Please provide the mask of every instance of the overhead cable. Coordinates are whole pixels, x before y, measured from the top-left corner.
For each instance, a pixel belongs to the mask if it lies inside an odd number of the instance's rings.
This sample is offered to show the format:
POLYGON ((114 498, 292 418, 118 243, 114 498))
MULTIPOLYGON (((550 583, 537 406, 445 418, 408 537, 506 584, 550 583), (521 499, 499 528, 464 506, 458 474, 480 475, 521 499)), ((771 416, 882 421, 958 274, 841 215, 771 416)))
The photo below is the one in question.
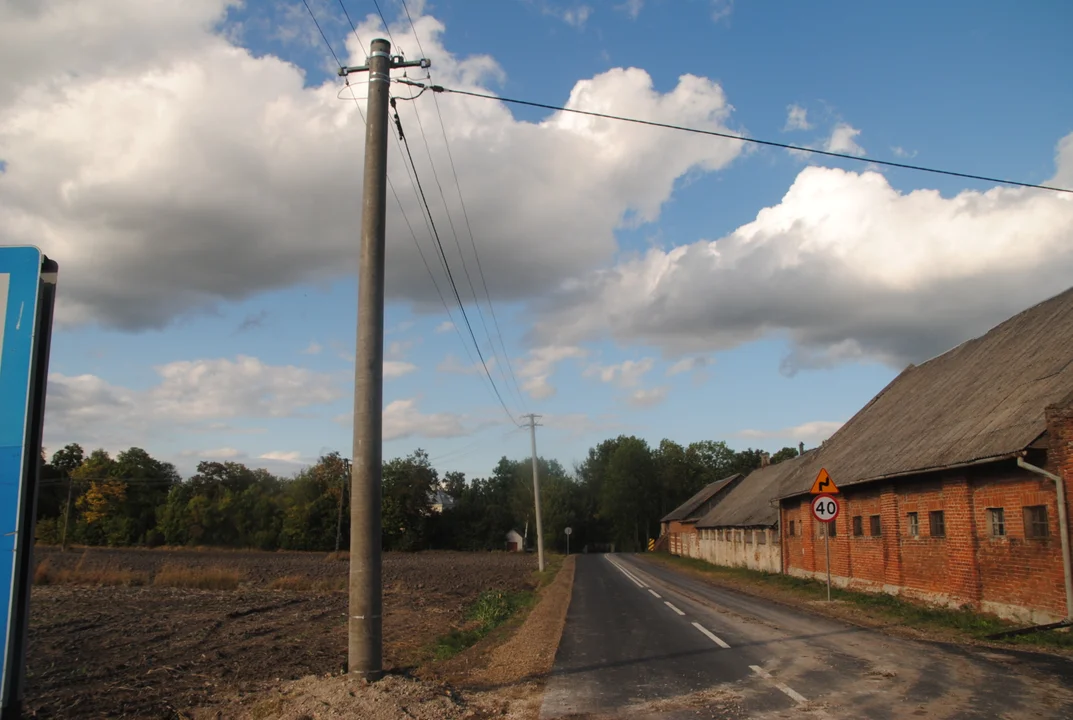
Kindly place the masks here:
POLYGON ((716 137, 789 150, 884 166, 1034 189, 1073 194, 1073 189, 1017 181, 891 161, 881 160, 760 139, 718 131, 684 126, 617 115, 595 112, 471 91, 448 88, 438 85, 430 85, 427 87, 437 93, 447 93, 581 115, 716 137))

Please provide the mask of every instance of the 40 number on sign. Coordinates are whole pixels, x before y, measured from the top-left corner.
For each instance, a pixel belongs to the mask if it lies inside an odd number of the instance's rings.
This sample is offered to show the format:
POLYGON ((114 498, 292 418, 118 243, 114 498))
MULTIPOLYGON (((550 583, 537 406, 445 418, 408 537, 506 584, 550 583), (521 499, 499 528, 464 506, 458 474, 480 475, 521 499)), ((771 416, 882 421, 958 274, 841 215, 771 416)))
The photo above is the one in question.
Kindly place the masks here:
POLYGON ((831 522, 835 520, 839 514, 840 508, 839 504, 836 498, 830 495, 819 495, 813 498, 811 505, 811 512, 816 519, 821 522, 831 522))

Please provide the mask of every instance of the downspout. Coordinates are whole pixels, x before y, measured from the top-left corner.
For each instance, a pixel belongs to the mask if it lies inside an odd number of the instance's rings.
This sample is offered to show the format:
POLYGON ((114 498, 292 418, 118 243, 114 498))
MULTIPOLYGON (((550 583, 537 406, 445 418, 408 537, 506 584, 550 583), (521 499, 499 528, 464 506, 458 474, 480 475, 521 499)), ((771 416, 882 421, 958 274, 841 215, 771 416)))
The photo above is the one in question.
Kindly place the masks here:
POLYGON ((1019 456, 1016 463, 1019 467, 1047 478, 1055 482, 1057 490, 1058 513, 1060 530, 1064 573, 1066 602, 1066 622, 1073 622, 1073 562, 1071 562, 1069 530, 1064 479, 1059 476, 1026 462, 1019 456))

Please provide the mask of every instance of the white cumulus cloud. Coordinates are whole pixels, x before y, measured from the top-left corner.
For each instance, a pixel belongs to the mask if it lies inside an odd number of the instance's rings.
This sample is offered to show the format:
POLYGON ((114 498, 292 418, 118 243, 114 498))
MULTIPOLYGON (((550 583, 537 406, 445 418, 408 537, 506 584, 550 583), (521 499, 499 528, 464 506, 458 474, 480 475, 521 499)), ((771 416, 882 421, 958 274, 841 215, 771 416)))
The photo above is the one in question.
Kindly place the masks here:
POLYGON ((764 430, 748 429, 740 431, 738 435, 743 438, 764 439, 774 438, 795 439, 800 442, 817 443, 824 441, 836 432, 845 423, 841 421, 811 421, 796 426, 773 430, 764 430))
POLYGON ((632 388, 639 385, 643 377, 654 365, 654 358, 643 358, 639 360, 626 360, 621 363, 604 366, 594 364, 585 370, 584 375, 588 377, 598 377, 602 382, 607 383, 615 382, 621 388, 632 388))
MULTIPOLYGON (((1073 197, 1046 191, 1001 187, 982 192, 969 189, 949 198, 934 190, 898 191, 879 173, 812 167, 802 170, 779 204, 758 211, 756 218, 722 238, 664 250, 651 248, 646 254, 587 275, 562 292, 539 317, 533 341, 568 345, 609 337, 624 343, 642 342, 675 356, 724 349, 774 333, 789 338, 792 347, 783 365, 786 372, 852 360, 881 361, 899 369, 909 362, 920 362, 982 332, 1015 313, 1070 286, 1073 275, 1073 197)), ((1061 141, 1054 185, 1073 185, 1073 137, 1061 141)))
POLYGON ((530 395, 533 399, 545 399, 551 397, 556 393, 556 389, 550 382, 550 378, 557 364, 566 359, 584 359, 588 354, 587 350, 577 346, 561 345, 548 345, 532 349, 526 358, 520 362, 518 376, 523 378, 522 390, 530 395))
POLYGON ((438 438, 446 438, 463 436, 470 433, 464 426, 462 416, 454 413, 423 413, 419 410, 416 399, 401 399, 390 402, 383 410, 383 440, 392 440, 415 436, 438 438))
POLYGON ((806 130, 813 128, 807 117, 807 110, 799 105, 793 104, 787 107, 788 114, 786 123, 783 131, 806 130))
POLYGON ((129 446, 132 442, 169 429, 228 429, 223 420, 241 418, 284 418, 297 416, 316 406, 331 403, 343 395, 335 376, 296 367, 268 365, 253 357, 239 356, 232 360, 227 358, 172 362, 155 368, 158 383, 142 391, 111 384, 94 374, 72 376, 50 372, 48 384, 46 431, 50 444, 75 441, 129 446))
MULTIPOLYGON (((57 324, 99 323, 125 329, 160 328, 181 317, 259 292, 338 277, 350 271, 361 184, 364 131, 355 103, 338 99, 339 79, 310 80, 298 66, 269 54, 253 54, 219 28, 230 0, 149 3, 139 0, 103 0, 93 4, 53 1, 0 3, 0 156, 7 164, 0 178, 0 220, 6 244, 34 243, 63 262, 64 290, 58 299, 57 324)), ((678 179, 690 172, 722 169, 742 152, 740 142, 682 136, 602 119, 553 112, 537 122, 517 120, 506 104, 446 94, 437 96, 491 295, 498 300, 524 300, 541 294, 579 271, 600 266, 616 253, 615 230, 625 223, 656 218, 678 179)), ((729 131, 730 107, 719 83, 686 73, 666 92, 657 91, 645 70, 616 68, 576 83, 564 101, 567 106, 729 131)), ((440 305, 396 205, 389 202, 387 286, 390 299, 429 309, 440 305)), ((414 17, 425 54, 436 58, 435 79, 444 86, 483 91, 506 76, 488 55, 456 56, 443 45, 445 26, 433 16, 414 17)), ((403 127, 416 129, 415 109, 425 118, 437 118, 431 92, 399 107, 403 127)), ((447 163, 441 132, 427 132, 433 158, 447 163)), ((397 45, 417 47, 409 26, 391 27, 397 45)), ((363 50, 348 32, 346 63, 363 63, 363 50)), ((392 151, 389 170, 396 183, 406 175, 398 153, 392 151)), ((361 37, 373 37, 380 23, 367 17, 357 28, 361 37)), ((414 222, 420 217, 417 200, 406 192, 402 200, 414 222)), ((427 155, 416 152, 419 173, 431 177, 427 155)))
POLYGON ((629 402, 633 407, 645 408, 657 405, 665 400, 669 389, 666 385, 657 387, 642 389, 637 389, 630 393, 629 402))
POLYGON ((861 134, 860 130, 853 127, 847 123, 841 122, 834 127, 830 136, 825 143, 824 149, 829 152, 834 152, 862 156, 866 155, 865 151, 854 139, 861 134))

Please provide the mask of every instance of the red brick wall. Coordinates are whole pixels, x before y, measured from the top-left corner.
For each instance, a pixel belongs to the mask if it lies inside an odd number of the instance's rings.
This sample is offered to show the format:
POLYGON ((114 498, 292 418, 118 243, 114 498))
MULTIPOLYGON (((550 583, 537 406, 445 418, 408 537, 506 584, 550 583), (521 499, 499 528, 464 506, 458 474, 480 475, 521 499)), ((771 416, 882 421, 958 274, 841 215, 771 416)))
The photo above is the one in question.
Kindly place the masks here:
POLYGON ((977 553, 982 590, 982 600, 986 603, 997 603, 1031 607, 1039 600, 1044 601, 1048 610, 1060 613, 1064 607, 1064 583, 1054 483, 1037 475, 1016 479, 998 476, 981 479, 975 483, 975 513, 979 547, 977 553), (1044 539, 1026 539, 1022 508, 1027 505, 1043 505, 1047 507, 1050 536, 1044 539), (1000 508, 1005 510, 1006 537, 992 537, 987 508, 1000 508))
MULTIPOLYGON (((879 487, 847 495, 841 506, 840 514, 837 520, 839 524, 837 540, 840 550, 844 544, 848 560, 847 576, 878 583, 884 582, 884 536, 889 530, 886 522, 881 522, 882 535, 875 537, 870 536, 870 516, 881 515, 880 490, 879 487), (861 516, 863 536, 857 537, 853 536, 853 517, 861 516)), ((833 558, 832 565, 835 572, 841 573, 841 563, 833 558)))
MULTIPOLYGON (((780 528, 783 573, 788 572, 791 565, 800 566, 805 552, 802 523, 802 513, 798 507, 790 507, 783 510, 780 528), (789 535, 790 520, 794 525, 794 535, 789 535)), ((805 514, 809 513, 806 507, 805 514)))
MULTIPOLYGON (((1065 601, 1055 487, 1052 482, 1019 468, 1011 461, 947 474, 897 480, 842 489, 836 537, 831 538, 831 567, 835 584, 902 593, 954 606, 963 604, 1011 617, 1037 621, 1065 615, 1065 601), (1023 507, 1044 504, 1048 508, 1049 538, 1025 539, 1023 507), (1006 537, 992 538, 987 508, 1004 508, 1006 537), (929 512, 940 510, 944 513, 945 537, 931 537, 929 512), (910 536, 906 517, 911 511, 919 514, 919 536, 910 536), (881 537, 870 536, 870 515, 881 516, 881 537), (861 517, 863 536, 852 536, 854 515, 861 517)), ((823 577, 826 570, 824 543, 809 510, 809 496, 784 501, 782 515, 784 544, 783 562, 785 572, 823 577), (791 518, 799 529, 795 537, 785 537, 786 525, 791 518)), ((1073 445, 1065 456, 1048 461, 1048 466, 1065 468, 1067 481, 1073 473, 1073 445)), ((1073 423, 1068 424, 1069 440, 1073 440, 1073 423)))
POLYGON ((669 536, 669 552, 674 555, 679 555, 683 554, 683 544, 693 540, 692 536, 696 534, 696 530, 695 523, 684 523, 680 521, 672 521, 668 523, 667 533, 669 536))

